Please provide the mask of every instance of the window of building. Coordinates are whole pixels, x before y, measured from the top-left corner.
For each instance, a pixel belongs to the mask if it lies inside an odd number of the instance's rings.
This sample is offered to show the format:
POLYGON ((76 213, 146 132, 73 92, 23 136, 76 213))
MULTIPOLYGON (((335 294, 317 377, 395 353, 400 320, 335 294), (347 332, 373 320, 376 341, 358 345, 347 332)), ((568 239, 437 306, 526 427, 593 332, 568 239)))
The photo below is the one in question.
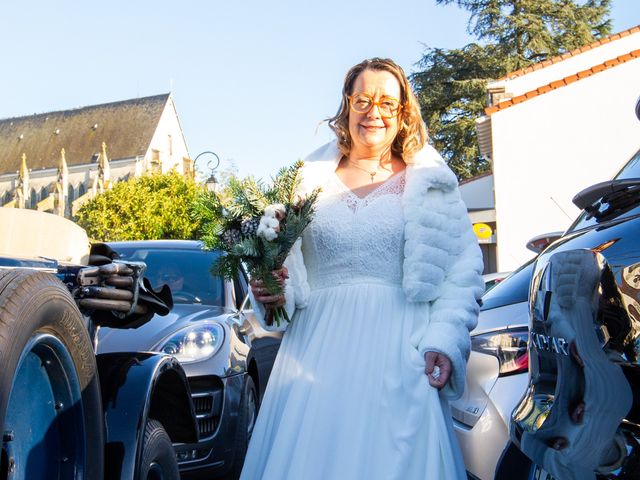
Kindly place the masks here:
POLYGON ((38 199, 38 194, 35 189, 36 188, 32 188, 30 191, 27 208, 35 209, 37 207, 38 199))
POLYGON ((190 177, 190 178, 194 178, 194 174, 195 175, 193 162, 190 158, 184 157, 183 158, 183 174, 190 177))
POLYGON ((157 172, 161 171, 160 151, 156 149, 152 149, 151 164, 151 168, 152 172, 157 172))

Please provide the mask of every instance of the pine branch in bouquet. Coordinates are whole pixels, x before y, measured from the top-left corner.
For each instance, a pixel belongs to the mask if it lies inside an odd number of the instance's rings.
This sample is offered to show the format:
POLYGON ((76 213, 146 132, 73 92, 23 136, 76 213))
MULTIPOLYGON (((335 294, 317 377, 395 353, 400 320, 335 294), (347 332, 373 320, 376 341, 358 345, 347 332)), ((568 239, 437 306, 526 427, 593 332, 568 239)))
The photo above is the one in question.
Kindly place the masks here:
POLYGON ((265 195, 264 188, 261 182, 256 180, 251 177, 247 177, 246 179, 240 180, 234 178, 230 180, 227 188, 222 192, 220 197, 222 202, 230 215, 234 218, 242 218, 258 216, 264 211, 269 202, 265 195))
POLYGON ((192 219, 200 222, 201 226, 199 233, 199 238, 207 248, 214 249, 219 248, 219 237, 224 229, 222 218, 222 206, 218 197, 215 193, 211 192, 202 191, 196 198, 191 207, 190 215, 192 219))
POLYGON ((266 193, 267 198, 269 199, 271 203, 279 203, 287 205, 292 205, 295 200, 296 193, 302 179, 301 174, 301 169, 304 163, 300 160, 290 166, 281 168, 273 180, 273 185, 266 193))

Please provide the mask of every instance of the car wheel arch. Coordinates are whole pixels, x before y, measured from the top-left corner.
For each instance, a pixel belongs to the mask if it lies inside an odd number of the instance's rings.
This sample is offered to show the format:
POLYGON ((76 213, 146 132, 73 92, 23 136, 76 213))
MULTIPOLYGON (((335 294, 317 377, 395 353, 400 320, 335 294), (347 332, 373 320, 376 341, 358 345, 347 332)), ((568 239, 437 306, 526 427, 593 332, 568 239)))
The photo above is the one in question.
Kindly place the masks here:
POLYGON ((153 389, 148 417, 161 422, 172 442, 191 442, 195 440, 194 433, 197 437, 197 432, 193 428, 193 419, 195 415, 193 411, 193 405, 188 401, 190 397, 185 391, 187 387, 186 382, 176 370, 168 369, 159 376, 153 389))

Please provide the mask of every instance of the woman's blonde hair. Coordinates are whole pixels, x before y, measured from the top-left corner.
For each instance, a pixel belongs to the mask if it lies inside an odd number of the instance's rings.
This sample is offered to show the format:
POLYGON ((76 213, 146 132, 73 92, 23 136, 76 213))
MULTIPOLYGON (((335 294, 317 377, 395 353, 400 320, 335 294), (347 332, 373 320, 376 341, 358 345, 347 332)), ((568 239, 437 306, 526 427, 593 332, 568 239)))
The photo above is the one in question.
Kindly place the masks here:
POLYGON ((403 106, 398 117, 399 130, 391 146, 392 152, 402 158, 413 155, 422 148, 427 141, 427 132, 421 116, 419 103, 413 93, 403 69, 392 60, 378 57, 367 59, 352 67, 346 74, 343 87, 341 104, 337 113, 334 117, 328 119, 329 126, 337 136, 338 146, 343 155, 348 156, 352 145, 352 141, 349 131, 349 114, 350 108, 348 96, 353 95, 353 86, 357 77, 365 70, 386 71, 394 75, 400 85, 401 93, 400 101, 403 106))

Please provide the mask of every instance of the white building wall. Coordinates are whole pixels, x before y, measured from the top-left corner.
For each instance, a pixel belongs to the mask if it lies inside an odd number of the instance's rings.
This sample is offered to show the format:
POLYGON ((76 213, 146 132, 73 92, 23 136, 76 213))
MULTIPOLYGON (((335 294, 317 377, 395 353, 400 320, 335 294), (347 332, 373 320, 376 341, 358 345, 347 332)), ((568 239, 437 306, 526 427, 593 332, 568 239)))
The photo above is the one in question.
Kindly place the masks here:
POLYGON ((149 170, 153 170, 152 166, 153 158, 153 150, 158 150, 162 173, 166 173, 174 168, 180 173, 185 173, 183 170, 183 159, 189 158, 187 146, 184 137, 176 112, 173 101, 170 97, 161 116, 157 128, 151 141, 144 160, 149 170))
POLYGON ((506 93, 515 96, 521 95, 542 86, 600 64, 634 50, 640 48, 640 32, 635 32, 619 39, 611 41, 567 58, 558 62, 520 76, 495 82, 489 85, 489 89, 504 85, 506 93))
POLYGON ((592 184, 609 179, 623 166, 640 145, 640 123, 635 116, 634 109, 639 95, 640 59, 635 59, 584 79, 492 114, 493 169, 494 177, 496 218, 498 229, 498 270, 513 270, 533 255, 524 245, 530 238, 541 233, 566 229, 579 212, 570 200, 578 191, 592 184))

